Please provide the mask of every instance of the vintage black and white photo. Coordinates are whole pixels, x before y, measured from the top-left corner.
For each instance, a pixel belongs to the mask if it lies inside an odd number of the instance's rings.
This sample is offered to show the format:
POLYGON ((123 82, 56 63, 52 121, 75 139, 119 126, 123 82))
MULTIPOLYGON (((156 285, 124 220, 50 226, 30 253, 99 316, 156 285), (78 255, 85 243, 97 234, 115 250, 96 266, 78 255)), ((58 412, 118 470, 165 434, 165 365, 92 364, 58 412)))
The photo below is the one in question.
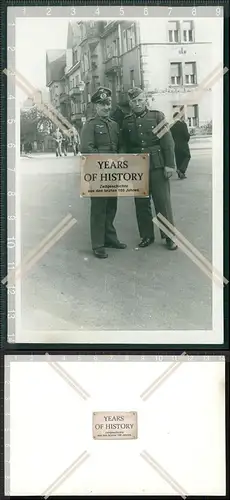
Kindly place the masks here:
POLYGON ((221 275, 223 244, 223 156, 222 152, 223 92, 223 20, 222 15, 210 15, 207 6, 207 17, 193 16, 189 7, 180 16, 136 17, 134 6, 133 17, 111 18, 72 18, 64 13, 58 17, 38 17, 34 9, 34 17, 18 17, 16 23, 16 73, 23 85, 16 85, 18 155, 16 168, 19 252, 22 261, 32 252, 34 261, 21 276, 17 290, 18 309, 17 314, 16 342, 136 344, 210 344, 223 342, 223 287, 210 278, 194 256, 198 251, 221 275), (97 154, 113 155, 150 154, 149 197, 136 196, 81 197, 81 174, 82 156, 97 154), (182 235, 187 251, 179 245, 155 221, 158 213, 182 235))

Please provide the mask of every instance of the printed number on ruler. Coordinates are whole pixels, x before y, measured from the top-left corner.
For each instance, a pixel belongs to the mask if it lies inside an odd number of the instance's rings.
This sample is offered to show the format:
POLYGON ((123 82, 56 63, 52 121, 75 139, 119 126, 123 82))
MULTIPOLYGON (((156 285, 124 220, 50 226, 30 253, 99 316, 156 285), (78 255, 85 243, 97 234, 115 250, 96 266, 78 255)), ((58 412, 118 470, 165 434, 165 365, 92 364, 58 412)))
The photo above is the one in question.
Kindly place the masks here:
POLYGON ((15 51, 15 47, 8 46, 8 49, 6 50, 11 51, 15 51))
POLYGON ((76 15, 76 9, 73 7, 71 7, 71 14, 72 16, 76 15))
POLYGON ((195 16, 196 16, 196 10, 195 6, 192 10, 192 15, 195 16))
POLYGON ((120 15, 122 15, 123 17, 124 13, 124 8, 122 7, 120 7, 120 15))
POLYGON ((148 16, 148 9, 146 6, 144 9, 144 16, 148 16))
POLYGON ((8 315, 8 319, 15 319, 15 310, 11 311, 9 311, 7 317, 8 315))
POLYGON ((16 123, 16 119, 9 118, 7 121, 8 124, 11 124, 16 123))
POLYGON ((216 7, 216 15, 219 16, 221 12, 221 10, 219 6, 217 9, 216 7))
POLYGON ((15 96, 14 96, 10 94, 9 94, 7 98, 11 100, 11 99, 15 99, 15 96))
POLYGON ((16 145, 12 143, 8 143, 7 147, 10 148, 15 148, 16 146, 16 145))
POLYGON ((99 16, 100 14, 100 10, 98 6, 95 12, 95 14, 99 16))
POLYGON ((14 248, 15 248, 15 237, 10 237, 8 238, 7 239, 7 248, 11 249, 14 248))
POLYGON ((170 16, 172 12, 172 7, 168 7, 168 15, 170 16))
POLYGON ((48 16, 52 15, 51 14, 51 10, 53 10, 49 7, 47 7, 46 14, 48 16))

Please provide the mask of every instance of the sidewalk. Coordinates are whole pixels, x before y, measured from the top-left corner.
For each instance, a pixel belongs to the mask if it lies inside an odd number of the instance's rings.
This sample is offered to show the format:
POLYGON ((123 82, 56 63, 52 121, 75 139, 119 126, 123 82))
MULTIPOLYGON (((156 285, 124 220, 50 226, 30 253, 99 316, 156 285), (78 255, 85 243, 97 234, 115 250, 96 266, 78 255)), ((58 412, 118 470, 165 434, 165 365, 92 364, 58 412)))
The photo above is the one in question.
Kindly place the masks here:
POLYGON ((190 138, 189 145, 190 149, 196 150, 203 149, 212 149, 212 136, 191 136, 190 138))
MULTIPOLYGON (((195 150, 208 149, 212 149, 212 136, 191 136, 189 143, 189 145, 190 149, 195 150)), ((50 153, 40 153, 33 152, 32 155, 21 155, 20 158, 23 159, 52 159, 56 158, 54 152, 50 153)), ((74 157, 73 153, 69 153, 66 157, 62 155, 62 158, 74 158, 74 157)), ((58 162, 59 158, 57 158, 58 162)))
MULTIPOLYGON (((57 159, 57 162, 60 158, 56 158, 55 153, 43 153, 39 152, 39 153, 34 152, 30 155, 25 155, 25 154, 20 156, 20 159, 57 159)), ((70 153, 66 156, 62 156, 61 158, 64 159, 70 158, 74 158, 74 154, 70 153)), ((76 157, 77 159, 77 156, 76 157)))

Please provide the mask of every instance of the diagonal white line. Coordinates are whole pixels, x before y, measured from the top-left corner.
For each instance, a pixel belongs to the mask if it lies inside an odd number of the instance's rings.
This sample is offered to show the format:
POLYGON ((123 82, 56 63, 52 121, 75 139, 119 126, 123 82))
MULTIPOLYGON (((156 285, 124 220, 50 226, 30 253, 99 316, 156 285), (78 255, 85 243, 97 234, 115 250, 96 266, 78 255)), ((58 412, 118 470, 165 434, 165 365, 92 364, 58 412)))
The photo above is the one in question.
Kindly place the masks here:
POLYGON ((160 213, 158 213, 156 217, 172 231, 172 234, 175 234, 184 244, 188 246, 188 247, 194 255, 196 255, 206 266, 208 268, 213 272, 211 273, 215 273, 220 280, 226 284, 228 284, 228 280, 222 276, 220 272, 199 252, 197 248, 192 245, 172 224, 160 213))
POLYGON ((217 285, 223 287, 223 282, 218 279, 217 277, 207 270, 207 268, 201 263, 199 259, 196 258, 192 252, 188 250, 186 246, 169 230, 160 222, 155 218, 153 218, 153 222, 158 226, 160 230, 164 232, 171 240, 175 242, 178 246, 190 259, 192 261, 212 280, 210 281, 215 281, 217 285))
POLYGON ((175 491, 180 494, 181 497, 185 500, 188 495, 188 494, 184 488, 164 469, 147 451, 143 450, 140 454, 140 455, 151 467, 155 469, 158 473, 174 490, 175 491))
MULTIPOLYGON (((159 387, 171 374, 175 372, 177 368, 181 365, 183 361, 178 361, 173 363, 164 371, 164 372, 145 389, 140 396, 143 401, 146 401, 159 387)), ((184 352, 179 356, 186 356, 186 352, 184 352)))
POLYGON ((42 493, 42 497, 43 495, 45 500, 49 499, 50 494, 54 492, 72 473, 86 461, 90 456, 88 452, 84 451, 68 468, 64 470, 62 474, 42 493))
MULTIPOLYGON (((27 264, 29 265, 32 260, 32 258, 36 259, 37 256, 40 255, 39 251, 43 249, 44 249, 46 243, 50 244, 51 240, 52 242, 56 242, 51 238, 57 238, 58 235, 60 235, 60 232, 63 227, 66 229, 66 226, 67 222, 71 221, 78 222, 69 214, 57 225, 55 227, 38 245, 29 252, 28 253, 19 266, 17 266, 14 272, 9 273, 9 275, 5 277, 2 281, 3 284, 10 281, 11 277, 15 278, 15 274, 16 274, 21 271, 22 268, 27 264)), ((69 224, 68 227, 69 229, 69 224)))
POLYGON ((85 400, 89 399, 90 397, 89 393, 69 374, 65 369, 56 362, 52 362, 48 361, 49 366, 51 366, 67 383, 68 384, 85 400))

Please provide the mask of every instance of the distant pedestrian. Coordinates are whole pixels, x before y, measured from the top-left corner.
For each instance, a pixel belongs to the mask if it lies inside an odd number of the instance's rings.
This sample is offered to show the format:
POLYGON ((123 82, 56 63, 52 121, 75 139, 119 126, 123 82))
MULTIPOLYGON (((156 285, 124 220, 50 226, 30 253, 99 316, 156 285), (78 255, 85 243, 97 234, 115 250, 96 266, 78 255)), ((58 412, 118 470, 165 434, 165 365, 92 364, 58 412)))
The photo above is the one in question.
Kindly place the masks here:
POLYGON ((188 167, 189 162, 191 158, 189 146, 190 135, 188 131, 188 128, 184 120, 184 116, 181 116, 178 112, 173 115, 174 123, 171 129, 172 136, 175 144, 175 156, 178 176, 181 180, 186 178, 186 171, 188 167))
POLYGON ((67 156, 68 147, 69 143, 69 139, 67 135, 64 133, 63 132, 62 145, 62 151, 64 154, 64 156, 67 156))
POLYGON ((74 155, 75 157, 78 153, 80 144, 80 137, 78 132, 76 128, 74 127, 73 127, 71 132, 73 133, 71 134, 72 146, 74 155))
POLYGON ((54 133, 53 136, 56 143, 56 157, 62 156, 62 149, 61 151, 62 140, 63 138, 59 128, 59 126, 54 133))

